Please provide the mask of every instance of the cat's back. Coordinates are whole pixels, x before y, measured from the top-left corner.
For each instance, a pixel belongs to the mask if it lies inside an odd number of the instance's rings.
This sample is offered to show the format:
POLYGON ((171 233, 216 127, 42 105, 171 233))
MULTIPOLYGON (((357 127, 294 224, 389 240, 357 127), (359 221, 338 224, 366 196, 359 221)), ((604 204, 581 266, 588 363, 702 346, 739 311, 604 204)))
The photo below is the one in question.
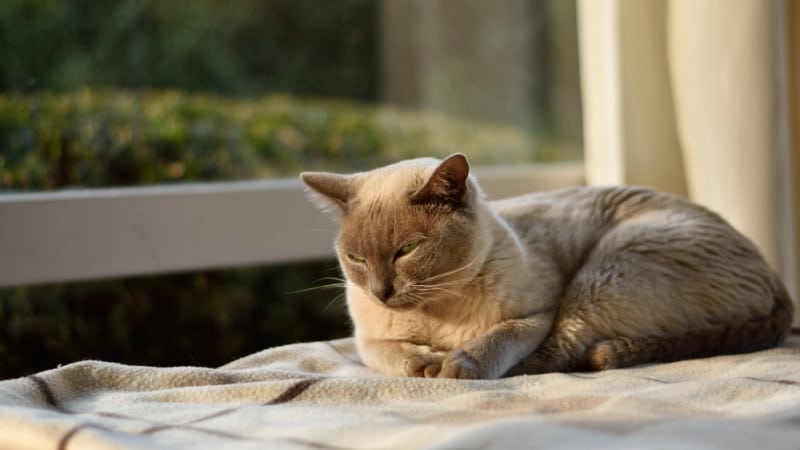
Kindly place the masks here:
POLYGON ((551 191, 534 193, 490 202, 493 210, 521 237, 537 238, 543 233, 549 235, 554 233, 578 240, 596 240, 612 231, 618 232, 629 229, 648 230, 652 233, 669 232, 689 233, 700 230, 714 230, 718 233, 736 241, 748 241, 717 214, 682 197, 639 186, 610 186, 588 187, 579 186, 551 191))
POLYGON ((490 202, 493 209, 499 216, 510 222, 527 221, 534 219, 545 221, 568 221, 620 222, 642 213, 663 210, 713 216, 713 214, 677 196, 656 191, 648 188, 636 186, 606 186, 592 187, 577 186, 557 190, 533 193, 497 200, 490 202))
POLYGON ((574 187, 554 191, 535 193, 492 202, 493 209, 507 224, 528 251, 541 257, 554 258, 563 270, 573 272, 590 255, 613 254, 624 248, 641 248, 646 252, 658 247, 658 253, 666 255, 682 251, 693 251, 700 245, 715 248, 741 249, 742 259, 757 262, 765 267, 758 252, 750 242, 716 214, 683 198, 642 187, 630 186, 610 186, 606 187, 574 187))

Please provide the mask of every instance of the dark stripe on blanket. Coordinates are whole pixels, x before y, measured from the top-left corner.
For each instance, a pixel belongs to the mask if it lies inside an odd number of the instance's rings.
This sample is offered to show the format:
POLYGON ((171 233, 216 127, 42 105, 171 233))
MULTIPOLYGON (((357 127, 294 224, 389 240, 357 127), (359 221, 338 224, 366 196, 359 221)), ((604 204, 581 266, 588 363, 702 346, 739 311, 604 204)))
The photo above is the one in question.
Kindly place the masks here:
MULTIPOLYGON (((182 425, 166 425, 166 424, 147 429, 137 434, 143 435, 147 435, 162 431, 175 430, 190 431, 238 441, 254 441, 276 439, 268 437, 252 437, 230 433, 218 430, 195 427, 188 424, 182 425)), ((70 442, 80 431, 91 428, 112 433, 116 431, 94 424, 87 423, 78 425, 69 430, 60 440, 57 447, 58 450, 67 450, 70 442)), ((350 450, 350 448, 334 446, 304 439, 294 438, 283 438, 282 441, 318 450, 350 450)), ((221 413, 234 411, 237 409, 231 408, 203 418, 206 419, 221 415, 221 413)), ((101 415, 109 417, 113 417, 118 415, 105 413, 101 415)), ((120 415, 121 417, 136 420, 138 419, 120 415)), ((198 422, 196 420, 189 423, 198 422)))
MULTIPOLYGON (((190 426, 208 420, 226 415, 237 411, 241 408, 228 408, 197 418, 183 424, 160 424, 144 430, 140 434, 150 434, 164 430, 177 428, 186 429, 191 429, 196 431, 200 430, 190 426)), ((130 418, 134 420, 145 420, 143 419, 138 419, 130 418)), ((201 429, 200 429, 202 431, 206 431, 201 429)))
POLYGON ((85 429, 92 428, 103 431, 114 432, 113 430, 103 427, 98 425, 85 423, 86 424, 81 424, 74 427, 63 436, 60 440, 57 447, 58 450, 66 450, 70 442, 74 437, 79 432, 85 429))
POLYGON ((305 446, 309 448, 320 450, 349 450, 348 448, 342 447, 333 446, 317 442, 294 438, 286 438, 285 441, 305 446))
POLYGON ((234 440, 252 440, 255 438, 218 430, 198 427, 180 424, 170 425, 165 424, 149 428, 138 433, 142 435, 149 435, 164 431, 175 430, 190 431, 198 433, 212 435, 218 437, 234 440))
POLYGON ((310 387, 320 381, 322 379, 306 379, 296 383, 290 387, 274 399, 269 402, 265 403, 265 406, 290 402, 304 392, 310 387))
POLYGON ((186 423, 186 425, 191 424, 196 424, 208 420, 226 415, 234 412, 239 410, 239 408, 229 408, 193 420, 186 423))
POLYGON ((586 379, 594 379, 597 377, 591 374, 579 373, 574 373, 566 372, 562 374, 573 378, 586 379))
POLYGON ((670 384, 669 382, 662 380, 650 377, 642 376, 637 376, 636 378, 645 380, 658 383, 661 384, 670 384))
POLYGON ((742 378, 761 382, 774 383, 786 385, 800 385, 800 382, 795 381, 791 380, 781 379, 769 379, 754 377, 744 377, 742 378))
MULTIPOLYGON (((189 431, 204 434, 212 435, 216 437, 240 441, 255 441, 273 439, 277 439, 273 437, 252 437, 230 433, 218 430, 203 428, 187 425, 164 425, 155 427, 145 430, 139 434, 144 435, 148 435, 164 431, 176 430, 189 431)), ((315 449, 328 450, 349 450, 343 447, 336 447, 325 444, 315 442, 301 439, 289 438, 284 438, 282 440, 315 449)), ((65 450, 66 447, 59 447, 59 450, 65 450)), ((78 431, 77 429, 70 432, 73 434, 78 431)), ((77 428, 86 427, 83 425, 77 428)))
POLYGON ((70 413, 66 409, 59 405, 52 391, 46 381, 40 377, 36 375, 31 375, 26 378, 32 381, 34 385, 36 385, 40 393, 44 399, 48 406, 52 407, 52 408, 64 413, 70 413))
POLYGON ((64 435, 59 442, 57 449, 60 450, 66 450, 69 442, 79 431, 90 426, 89 424, 82 424, 73 428, 64 435))
MULTIPOLYGON (((220 431, 201 428, 193 426, 204 421, 219 417, 238 411, 241 408, 228 408, 193 420, 183 424, 164 424, 151 427, 142 431, 141 434, 146 435, 168 430, 175 429, 190 430, 196 432, 213 434, 220 437, 226 437, 232 439, 246 440, 250 438, 220 431)), ((274 399, 264 404, 265 406, 285 403, 289 402, 300 395, 310 387, 322 379, 306 379, 298 382, 289 387, 274 399)))

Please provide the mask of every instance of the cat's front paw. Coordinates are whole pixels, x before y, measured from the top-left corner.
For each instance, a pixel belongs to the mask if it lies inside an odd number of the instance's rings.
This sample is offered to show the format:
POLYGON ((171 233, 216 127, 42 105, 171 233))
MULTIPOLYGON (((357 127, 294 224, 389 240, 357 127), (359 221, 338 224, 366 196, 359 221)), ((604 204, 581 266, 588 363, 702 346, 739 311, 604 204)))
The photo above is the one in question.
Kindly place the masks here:
POLYGON ((478 379, 483 378, 480 368, 476 360, 463 350, 453 350, 444 360, 441 370, 438 374, 438 378, 471 379, 478 379))
POLYGON ((415 354, 408 357, 405 362, 405 372, 408 377, 416 377, 435 378, 440 372, 445 357, 445 353, 429 353, 425 354, 415 354))

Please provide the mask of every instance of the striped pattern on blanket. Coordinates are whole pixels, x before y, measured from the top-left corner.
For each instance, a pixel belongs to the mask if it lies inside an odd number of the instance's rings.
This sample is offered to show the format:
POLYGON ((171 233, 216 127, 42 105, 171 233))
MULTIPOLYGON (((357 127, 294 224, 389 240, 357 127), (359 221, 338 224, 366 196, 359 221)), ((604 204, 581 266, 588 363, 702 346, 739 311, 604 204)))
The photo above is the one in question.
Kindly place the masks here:
POLYGON ((781 348, 751 354, 726 356, 594 373, 560 373, 516 377, 492 381, 466 381, 385 377, 363 366, 358 360, 351 339, 290 345, 262 351, 217 368, 184 367, 154 368, 93 361, 75 363, 26 377, 0 382, 0 449, 251 449, 318 449, 603 448, 800 448, 800 335, 795 332, 781 348))

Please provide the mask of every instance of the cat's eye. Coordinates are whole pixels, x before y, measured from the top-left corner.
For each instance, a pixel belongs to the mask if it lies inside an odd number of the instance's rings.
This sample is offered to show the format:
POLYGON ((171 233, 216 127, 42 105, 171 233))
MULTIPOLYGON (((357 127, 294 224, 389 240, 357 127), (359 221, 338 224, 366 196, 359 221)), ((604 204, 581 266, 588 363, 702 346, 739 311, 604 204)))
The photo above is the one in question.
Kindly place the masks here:
POLYGON ((367 261, 365 259, 359 256, 354 255, 350 253, 347 253, 346 255, 348 259, 352 262, 359 264, 363 264, 367 261))
POLYGON ((421 241, 417 241, 409 243, 408 243, 399 248, 395 255, 396 258, 407 254, 411 252, 416 248, 417 248, 421 241))

